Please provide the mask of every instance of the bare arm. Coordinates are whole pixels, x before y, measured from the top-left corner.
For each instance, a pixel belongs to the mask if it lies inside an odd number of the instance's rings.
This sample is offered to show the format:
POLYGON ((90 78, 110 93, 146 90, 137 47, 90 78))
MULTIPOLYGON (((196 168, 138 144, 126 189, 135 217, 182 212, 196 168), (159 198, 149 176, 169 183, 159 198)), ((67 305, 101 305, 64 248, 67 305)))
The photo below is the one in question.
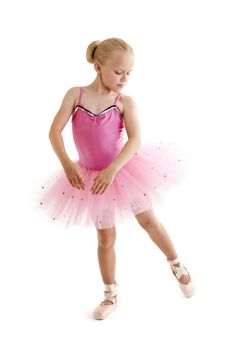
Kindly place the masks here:
POLYGON ((74 162, 70 159, 65 149, 64 143, 62 135, 62 131, 67 123, 73 111, 74 103, 77 97, 77 88, 72 88, 67 91, 64 97, 60 108, 55 116, 49 131, 49 137, 51 144, 61 163, 63 167, 67 177, 72 186, 75 187, 84 189, 85 185, 84 181, 81 176, 78 168, 74 162))
POLYGON ((138 120, 137 109, 136 104, 132 98, 128 96, 125 96, 123 117, 124 115, 125 128, 127 133, 128 139, 121 151, 114 161, 109 165, 109 168, 115 170, 116 172, 120 170, 120 168, 124 166, 132 157, 136 151, 140 147, 141 141, 140 128, 138 120))
POLYGON ((49 133, 49 138, 54 151, 58 157, 63 167, 67 163, 71 161, 65 149, 64 143, 62 135, 62 131, 67 123, 72 113, 74 102, 76 97, 75 92, 77 95, 77 89, 72 88, 67 91, 67 92, 64 97, 60 108, 55 116, 50 128, 49 133))

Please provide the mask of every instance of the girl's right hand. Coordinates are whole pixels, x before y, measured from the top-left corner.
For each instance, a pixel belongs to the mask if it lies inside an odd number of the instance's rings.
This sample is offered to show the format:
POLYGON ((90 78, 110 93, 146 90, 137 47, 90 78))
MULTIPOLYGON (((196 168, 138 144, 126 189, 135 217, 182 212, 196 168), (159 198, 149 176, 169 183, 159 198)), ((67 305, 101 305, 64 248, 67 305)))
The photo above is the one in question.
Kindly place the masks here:
POLYGON ((63 166, 65 172, 68 179, 70 183, 73 187, 77 187, 78 189, 82 188, 83 190, 85 185, 84 181, 81 176, 79 171, 78 170, 78 166, 72 161, 70 161, 64 165, 63 166))

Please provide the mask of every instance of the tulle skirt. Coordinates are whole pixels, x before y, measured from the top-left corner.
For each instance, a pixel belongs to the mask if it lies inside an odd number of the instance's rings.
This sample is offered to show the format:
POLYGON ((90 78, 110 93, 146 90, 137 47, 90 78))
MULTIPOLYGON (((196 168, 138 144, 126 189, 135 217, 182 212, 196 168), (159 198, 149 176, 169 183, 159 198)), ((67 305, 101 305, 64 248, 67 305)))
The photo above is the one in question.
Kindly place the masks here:
POLYGON ((94 179, 101 170, 95 170, 86 168, 78 159, 73 162, 78 166, 85 184, 85 189, 79 189, 72 186, 67 178, 63 168, 51 175, 41 187, 38 197, 38 207, 44 212, 48 214, 49 219, 53 222, 57 221, 61 223, 66 227, 73 225, 83 225, 86 227, 94 226, 99 229, 112 228, 130 218, 138 214, 153 208, 153 203, 156 207, 166 196, 166 192, 173 186, 180 183, 185 176, 186 172, 187 164, 184 153, 180 151, 174 143, 168 143, 158 142, 142 144, 134 155, 117 173, 113 181, 102 194, 92 194, 91 189, 94 179))

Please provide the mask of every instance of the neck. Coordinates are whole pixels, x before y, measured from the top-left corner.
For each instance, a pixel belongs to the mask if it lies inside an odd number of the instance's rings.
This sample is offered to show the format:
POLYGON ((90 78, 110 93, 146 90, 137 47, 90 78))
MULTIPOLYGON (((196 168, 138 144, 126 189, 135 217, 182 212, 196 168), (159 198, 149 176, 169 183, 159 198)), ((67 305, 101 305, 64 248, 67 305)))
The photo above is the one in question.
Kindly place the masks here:
POLYGON ((113 91, 109 89, 103 84, 102 79, 100 75, 97 75, 96 79, 89 85, 87 87, 91 90, 98 95, 112 95, 113 91))

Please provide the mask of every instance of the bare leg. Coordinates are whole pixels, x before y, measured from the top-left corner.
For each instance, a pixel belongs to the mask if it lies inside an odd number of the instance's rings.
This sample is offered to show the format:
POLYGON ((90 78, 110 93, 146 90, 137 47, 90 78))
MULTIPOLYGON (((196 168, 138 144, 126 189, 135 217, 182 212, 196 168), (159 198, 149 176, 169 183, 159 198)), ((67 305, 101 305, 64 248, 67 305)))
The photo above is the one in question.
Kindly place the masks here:
MULTIPOLYGON (((177 259, 178 255, 172 242, 165 228, 155 215, 152 209, 139 214, 135 216, 137 220, 142 227, 149 235, 149 236, 153 242, 157 245, 162 252, 166 255, 167 259, 172 260, 177 259)), ((179 280, 182 283, 187 284, 190 280, 190 276, 184 275, 183 274, 179 280)), ((179 263, 175 265, 175 266, 179 266, 179 263)))
MULTIPOLYGON (((115 226, 114 228, 108 229, 97 229, 98 241, 98 258, 100 270, 102 277, 103 283, 108 284, 114 284, 115 282, 115 274, 116 258, 114 246, 116 238, 116 231, 115 226)), ((105 304, 111 304, 111 302, 109 301, 105 301, 105 304)))

